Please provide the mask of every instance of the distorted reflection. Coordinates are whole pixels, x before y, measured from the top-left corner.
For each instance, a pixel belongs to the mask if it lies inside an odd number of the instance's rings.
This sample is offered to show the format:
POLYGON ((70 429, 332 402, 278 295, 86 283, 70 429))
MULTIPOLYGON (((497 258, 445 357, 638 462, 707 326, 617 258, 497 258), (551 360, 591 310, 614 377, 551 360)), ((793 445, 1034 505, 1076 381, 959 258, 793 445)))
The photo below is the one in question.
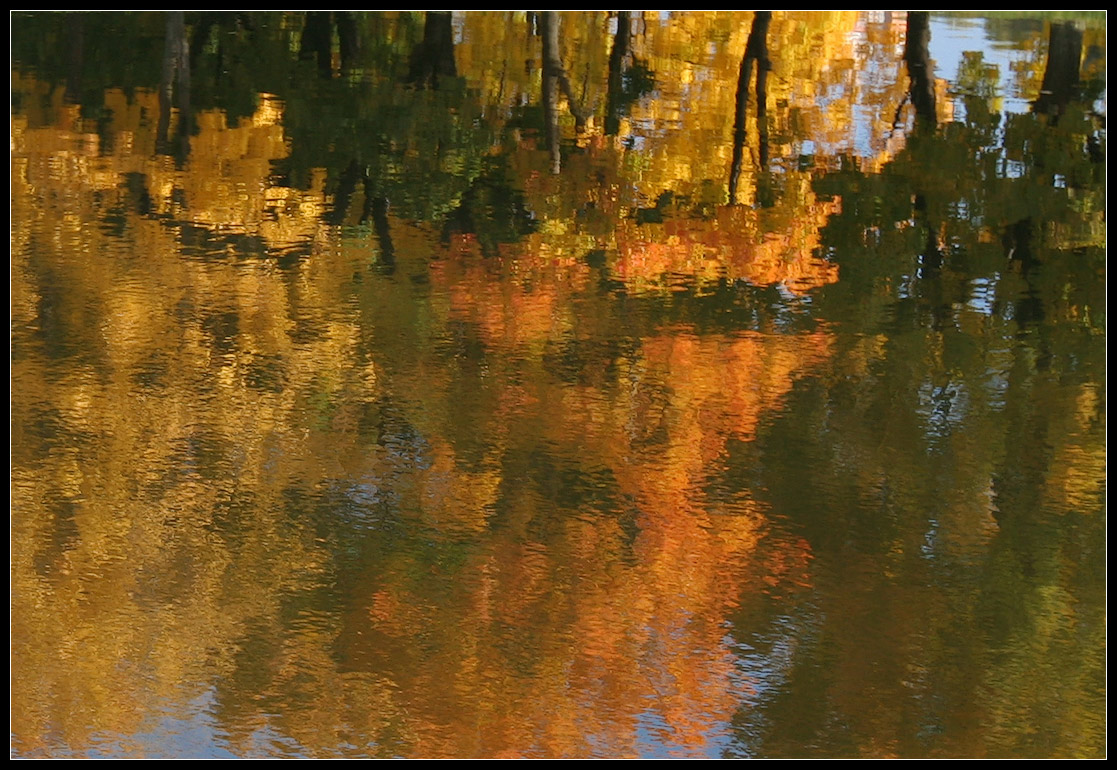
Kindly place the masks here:
POLYGON ((11 742, 16 757, 364 757, 1103 756, 1105 749, 1105 15, 785 12, 13 13, 11 208, 11 742))

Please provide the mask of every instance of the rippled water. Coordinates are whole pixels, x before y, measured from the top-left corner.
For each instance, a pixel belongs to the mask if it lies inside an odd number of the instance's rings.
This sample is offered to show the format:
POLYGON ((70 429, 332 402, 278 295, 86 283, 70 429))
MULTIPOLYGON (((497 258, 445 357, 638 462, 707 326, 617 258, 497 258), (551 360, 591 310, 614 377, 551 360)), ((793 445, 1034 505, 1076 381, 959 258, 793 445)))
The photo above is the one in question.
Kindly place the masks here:
POLYGON ((516 14, 14 14, 13 35, 11 342, 12 754, 19 757, 466 757, 1103 756, 1105 748, 1105 17, 854 13, 516 14))

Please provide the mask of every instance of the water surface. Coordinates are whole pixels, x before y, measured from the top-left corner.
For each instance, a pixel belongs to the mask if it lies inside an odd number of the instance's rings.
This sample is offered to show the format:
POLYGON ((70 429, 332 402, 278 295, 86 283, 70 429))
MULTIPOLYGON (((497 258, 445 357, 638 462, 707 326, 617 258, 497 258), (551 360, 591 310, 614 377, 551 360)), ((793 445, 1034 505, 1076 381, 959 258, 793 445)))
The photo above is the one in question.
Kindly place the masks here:
POLYGON ((1105 751, 1105 17, 854 13, 195 13, 18 13, 13 16, 11 347, 11 752, 17 757, 668 757, 1103 756, 1105 751))

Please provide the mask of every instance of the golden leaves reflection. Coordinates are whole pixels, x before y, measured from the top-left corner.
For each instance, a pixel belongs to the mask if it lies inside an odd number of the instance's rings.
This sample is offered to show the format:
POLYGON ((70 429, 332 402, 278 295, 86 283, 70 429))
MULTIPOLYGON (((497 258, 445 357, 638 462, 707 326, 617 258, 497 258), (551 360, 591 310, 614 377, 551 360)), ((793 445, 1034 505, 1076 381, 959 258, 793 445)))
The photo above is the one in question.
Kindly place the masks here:
MULTIPOLYGON (((809 377, 833 355, 830 332, 710 332, 685 323, 657 323, 601 353, 593 345, 627 323, 584 255, 604 251, 610 273, 634 296, 734 280, 803 294, 838 280, 837 267, 818 256, 820 231, 842 202, 815 197, 808 172, 788 171, 774 206, 726 205, 720 180, 727 176, 733 93, 714 72, 734 73, 748 33, 741 16, 690 14, 641 40, 638 50, 662 80, 663 98, 637 103, 626 125, 674 125, 635 153, 591 130, 558 179, 533 142, 514 143, 506 158, 541 226, 484 257, 478 239, 387 215, 399 260, 393 277, 378 275, 369 234, 323 223, 332 201, 322 168, 301 188, 277 183, 272 166, 290 155, 282 100, 261 93, 255 114, 230 127, 220 110, 200 112, 185 164, 155 152, 156 93, 106 91, 107 124, 92 130, 60 91, 17 71, 12 90, 34 96, 12 122, 12 212, 12 735, 20 755, 88 754, 103 741, 157 730, 161 715, 189 713, 199 699, 213 698, 207 719, 231 751, 322 755, 525 756, 640 755, 651 741, 668 754, 706 755, 749 689, 725 640, 724 618, 747 594, 806 585, 809 548, 804 539, 759 546, 768 534, 764 508, 744 492, 723 500, 709 491, 732 442, 750 442, 800 378, 809 377), (636 216, 667 190, 692 202, 716 187, 700 216, 679 206, 661 223, 636 216), (578 220, 591 204, 607 228, 578 220)), ((841 152, 862 83, 821 109, 815 91, 853 72, 863 47, 896 48, 896 25, 861 26, 857 13, 779 16, 772 33, 789 46, 773 81, 774 124, 805 123, 831 155, 841 152)), ((481 52, 507 32, 499 17, 469 14, 457 61, 490 102, 512 103, 535 86, 519 50, 498 79, 481 52)), ((566 38, 573 73, 606 56, 579 43, 603 18, 586 14, 566 38)), ((1049 486, 1072 501, 1096 491, 1070 473, 1049 486)), ((1097 419, 1097 394, 1083 389, 1071 430, 1097 419)), ((894 149, 878 120, 871 128, 872 159, 882 163, 894 149)), ((889 75, 874 99, 899 104, 903 78, 889 75)), ((144 753, 143 746, 118 743, 119 754, 144 753)), ((1068 465, 1096 470, 1094 455, 1068 465)))

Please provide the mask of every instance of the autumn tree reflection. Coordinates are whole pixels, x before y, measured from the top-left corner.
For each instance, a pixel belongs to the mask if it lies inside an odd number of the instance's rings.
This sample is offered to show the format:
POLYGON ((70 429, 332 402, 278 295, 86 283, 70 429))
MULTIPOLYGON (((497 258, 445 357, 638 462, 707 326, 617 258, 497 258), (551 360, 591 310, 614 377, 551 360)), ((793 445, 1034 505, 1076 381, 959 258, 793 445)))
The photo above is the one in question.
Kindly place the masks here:
POLYGON ((907 64, 910 82, 909 91, 911 101, 915 108, 917 121, 934 126, 937 122, 936 99, 933 80, 933 71, 929 51, 930 33, 929 12, 912 12, 907 13, 907 34, 904 51, 904 59, 907 64))
POLYGON ((341 74, 347 73, 353 64, 358 46, 358 36, 356 24, 351 11, 307 11, 299 43, 299 58, 304 59, 314 59, 321 77, 330 78, 334 75, 333 54, 334 32, 337 32, 341 74))
POLYGON ((1079 82, 1083 35, 1082 31, 1072 22, 1051 23, 1048 45, 1048 56, 1039 97, 1034 101, 1033 106, 1036 111, 1050 115, 1052 123, 1056 122, 1062 112, 1070 101, 1079 82))
POLYGON ((1093 104, 1103 93, 1104 28, 1083 27, 1078 74, 1052 120, 1039 92, 1044 70, 1069 69, 1040 20, 996 39, 1020 56, 1013 74, 967 50, 952 84, 931 68, 929 26, 949 17, 838 12, 539 14, 536 38, 524 13, 83 14, 80 90, 64 55, 73 20, 13 14, 12 223, 12 749, 18 756, 146 756, 182 750, 246 756, 871 756, 1096 755, 1104 749, 1105 214, 1103 134, 1093 104), (112 31, 125 41, 113 55, 88 42, 112 31), (909 131, 889 119, 908 100, 917 114, 909 131), (1023 85, 1022 110, 1008 110, 1001 89, 1023 85), (180 155, 160 154, 179 129, 180 155))
POLYGON ((561 172, 560 130, 558 120, 558 99, 560 91, 566 97, 569 110, 575 118, 575 132, 583 131, 588 115, 575 95, 560 54, 559 36, 560 32, 560 17, 555 11, 545 11, 540 13, 540 26, 543 50, 542 58, 543 102, 547 145, 551 160, 551 170, 555 175, 561 172))
POLYGON ((744 149, 747 133, 747 118, 748 92, 752 79, 754 65, 756 70, 755 84, 758 136, 758 165, 762 170, 768 163, 767 92, 766 84, 768 72, 771 68, 766 40, 772 12, 760 11, 755 14, 746 45, 740 68, 737 86, 733 139, 733 158, 731 164, 729 187, 729 199, 732 204, 736 202, 738 186, 741 174, 744 149))
POLYGON ((614 35, 610 51, 608 79, 608 92, 605 125, 605 133, 611 135, 618 134, 622 104, 622 92, 625 74, 631 57, 631 20, 629 11, 619 11, 616 18, 617 29, 614 35))
POLYGON ((758 461, 811 466, 811 481, 767 475, 773 508, 791 511, 793 533, 809 540, 819 582, 801 592, 793 632, 774 631, 788 622, 786 603, 742 605, 741 628, 769 617, 769 629, 743 635, 742 641, 777 668, 779 684, 738 713, 738 753, 786 756, 896 756, 1026 755, 1057 744, 1056 754, 1088 755, 1101 745, 1100 723, 1072 704, 1102 702, 1098 611, 1090 607, 1101 583, 1095 553, 1081 540, 1104 525, 1098 458, 1104 418, 1096 400, 1101 361, 1095 344, 1104 240, 1095 228, 1101 213, 1070 204, 1079 193, 1051 184, 1051 163, 1071 177, 1088 178, 1092 162, 1085 141, 1093 121, 1084 103, 1066 105, 1077 125, 1054 128, 1036 113, 991 114, 976 89, 962 119, 941 122, 921 116, 904 149, 875 176, 850 166, 815 179, 818 192, 842 196, 843 209, 822 228, 822 245, 841 253, 842 279, 816 294, 818 314, 857 322, 862 337, 841 341, 829 360, 838 368, 796 391, 797 406, 728 461, 728 474, 748 474, 758 461), (847 484, 880 513, 831 504, 847 484), (1055 604, 1059 618, 1033 638, 1027 628, 1055 604), (1007 728, 1013 720, 1045 726, 1040 737, 1007 728), (812 648, 788 659, 781 645, 791 638, 812 648), (1004 152, 1014 160, 1013 174, 990 161, 1004 152), (842 310, 848 300, 864 304, 866 312, 847 317, 842 310), (1065 153, 1055 134, 1079 136, 1065 153), (825 657, 837 647, 867 655, 825 657), (1075 461, 1052 472, 1054 456, 1075 461), (1029 688, 1025 668, 1044 685, 1029 688), (818 666, 822 659, 842 661, 837 667, 818 666), (839 458, 861 457, 855 468, 839 458), (1054 658, 1037 651, 1059 648, 1054 658), (816 615, 817 601, 831 609, 816 615))
MULTIPOLYGON (((166 32, 164 46, 162 73, 159 92, 159 120, 156 132, 158 142, 167 146, 172 104, 178 108, 178 125, 176 130, 180 140, 180 150, 184 150, 186 139, 190 132, 191 65, 189 46, 184 20, 184 13, 180 11, 167 13, 166 32)), ((179 152, 181 157, 186 152, 179 152)))
POLYGON ((428 11, 425 15, 422 41, 416 45, 410 57, 408 82, 415 86, 427 88, 438 88, 442 78, 457 78, 457 68, 455 63, 452 21, 451 12, 435 11, 428 11))

